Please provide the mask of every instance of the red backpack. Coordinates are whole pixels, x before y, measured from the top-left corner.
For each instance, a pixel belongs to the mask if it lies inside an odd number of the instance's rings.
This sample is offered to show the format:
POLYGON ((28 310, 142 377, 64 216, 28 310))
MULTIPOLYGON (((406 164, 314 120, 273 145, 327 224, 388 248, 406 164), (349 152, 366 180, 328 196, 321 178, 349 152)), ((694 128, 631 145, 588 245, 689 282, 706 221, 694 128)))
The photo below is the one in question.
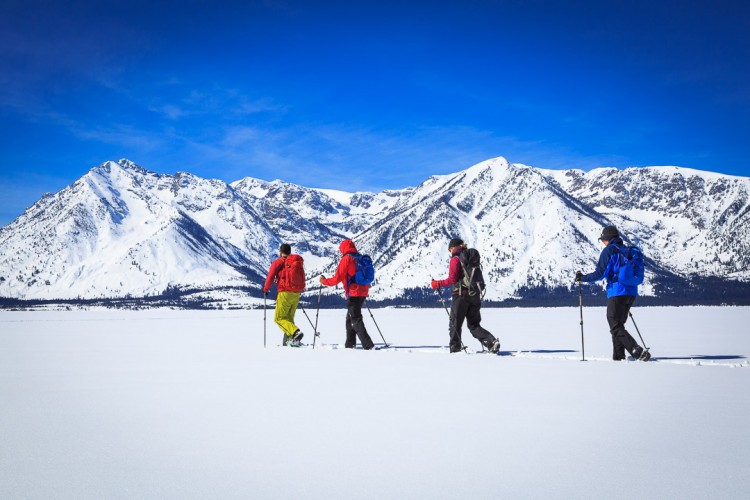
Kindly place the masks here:
POLYGON ((284 272, 280 274, 280 282, 283 286, 286 289, 293 292, 302 292, 305 288, 305 274, 302 257, 296 254, 292 254, 284 259, 284 272))

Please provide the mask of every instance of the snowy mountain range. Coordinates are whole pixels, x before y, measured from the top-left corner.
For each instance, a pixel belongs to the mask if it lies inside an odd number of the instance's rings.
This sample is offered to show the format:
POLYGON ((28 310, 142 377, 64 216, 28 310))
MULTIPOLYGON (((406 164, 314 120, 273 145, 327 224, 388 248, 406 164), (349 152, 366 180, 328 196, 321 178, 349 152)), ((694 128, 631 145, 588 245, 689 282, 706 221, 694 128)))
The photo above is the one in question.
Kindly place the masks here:
MULTIPOLYGON (((362 252, 373 256, 378 279, 371 291, 372 300, 395 304, 436 301, 428 281, 447 275, 449 238, 461 237, 481 252, 490 301, 541 300, 570 292, 575 270, 593 270, 601 248, 597 239, 604 224, 615 224, 629 241, 639 243, 648 259, 647 280, 642 289, 645 296, 683 298, 685 303, 697 303, 708 294, 720 301, 748 301, 750 294, 750 179, 675 167, 580 170, 543 170, 494 158, 454 174, 433 176, 414 188, 373 193, 353 193, 304 187, 277 180, 269 182, 249 177, 229 184, 184 173, 169 175, 152 173, 125 159, 105 162, 56 194, 47 194, 10 224, 0 229, 0 297, 25 300, 134 299, 156 296, 190 298, 200 301, 240 302, 259 296, 263 278, 281 242, 287 242, 305 258, 310 294, 317 293, 317 275, 331 273, 339 257, 338 246, 343 238, 352 238, 362 252)), ((326 294, 341 292, 327 288, 326 294)))

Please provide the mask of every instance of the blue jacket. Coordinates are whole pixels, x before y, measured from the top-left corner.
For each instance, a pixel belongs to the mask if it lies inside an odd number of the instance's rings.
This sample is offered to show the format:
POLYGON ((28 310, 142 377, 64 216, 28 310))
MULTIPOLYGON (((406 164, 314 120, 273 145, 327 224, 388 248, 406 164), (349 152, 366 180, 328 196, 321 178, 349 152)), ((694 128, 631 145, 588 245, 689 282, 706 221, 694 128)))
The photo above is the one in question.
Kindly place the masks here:
POLYGON ((620 284, 616 281, 616 275, 613 269, 613 258, 619 253, 619 249, 624 243, 620 237, 616 237, 611 240, 607 246, 602 251, 595 271, 589 274, 582 276, 581 281, 586 282, 594 282, 606 277, 607 282, 606 289, 607 293, 607 297, 612 297, 625 295, 638 296, 637 286, 628 286, 620 284))

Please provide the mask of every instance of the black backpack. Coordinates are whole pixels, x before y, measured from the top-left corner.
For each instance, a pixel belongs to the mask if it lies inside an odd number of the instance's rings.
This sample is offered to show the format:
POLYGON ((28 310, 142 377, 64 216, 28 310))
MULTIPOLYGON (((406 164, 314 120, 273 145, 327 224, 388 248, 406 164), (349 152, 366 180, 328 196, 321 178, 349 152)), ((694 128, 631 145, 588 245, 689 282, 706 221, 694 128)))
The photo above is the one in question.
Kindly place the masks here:
POLYGON ((469 248, 461 252, 459 256, 459 261, 463 271, 463 275, 459 282, 459 289, 467 289, 471 296, 479 294, 482 299, 486 291, 486 287, 480 263, 480 253, 474 248, 469 248))

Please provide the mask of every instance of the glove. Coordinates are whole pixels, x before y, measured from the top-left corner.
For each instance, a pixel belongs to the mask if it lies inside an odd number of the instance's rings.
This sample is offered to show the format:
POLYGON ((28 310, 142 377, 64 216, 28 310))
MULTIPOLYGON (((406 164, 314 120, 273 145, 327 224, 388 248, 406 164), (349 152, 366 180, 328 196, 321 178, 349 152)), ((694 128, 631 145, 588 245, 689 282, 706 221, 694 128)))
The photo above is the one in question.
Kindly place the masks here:
POLYGON ((583 274, 581 271, 577 271, 575 277, 575 282, 576 282, 580 283, 582 278, 583 274))
POLYGON ((436 289, 440 287, 439 286, 438 281, 434 280, 431 280, 431 285, 432 289, 436 289))

